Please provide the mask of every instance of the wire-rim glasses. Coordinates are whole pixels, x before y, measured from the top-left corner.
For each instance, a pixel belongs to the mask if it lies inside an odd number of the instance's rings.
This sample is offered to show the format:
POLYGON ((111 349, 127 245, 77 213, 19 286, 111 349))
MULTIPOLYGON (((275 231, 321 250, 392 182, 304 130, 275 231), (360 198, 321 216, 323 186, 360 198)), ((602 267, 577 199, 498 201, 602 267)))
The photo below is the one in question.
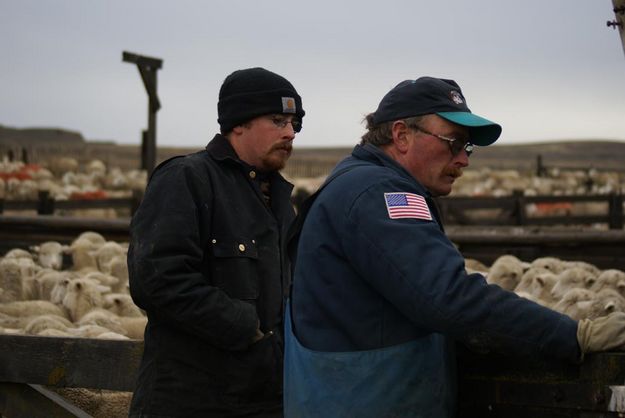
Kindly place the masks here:
POLYGON ((466 153, 470 157, 474 149, 474 144, 467 141, 466 143, 461 141, 456 138, 452 138, 430 132, 418 126, 413 129, 428 135, 435 137, 441 140, 446 141, 449 147, 452 156, 457 156, 463 149, 466 153))

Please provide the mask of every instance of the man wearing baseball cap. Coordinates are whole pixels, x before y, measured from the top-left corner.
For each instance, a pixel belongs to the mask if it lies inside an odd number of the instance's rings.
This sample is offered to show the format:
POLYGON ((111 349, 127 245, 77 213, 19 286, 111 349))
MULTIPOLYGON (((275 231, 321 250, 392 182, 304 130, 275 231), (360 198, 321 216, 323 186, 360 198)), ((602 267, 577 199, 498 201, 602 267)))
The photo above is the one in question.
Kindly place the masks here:
POLYGON ((585 353, 625 346, 625 314, 621 313, 591 321, 577 321, 488 283, 481 274, 466 274, 464 259, 445 234, 432 197, 449 194, 456 179, 462 174, 475 147, 493 144, 501 134, 501 126, 472 113, 457 82, 445 79, 423 77, 401 82, 383 97, 376 111, 366 116, 367 130, 351 155, 338 164, 320 190, 305 203, 295 224, 295 237, 289 245, 296 259, 293 282, 285 322, 285 417, 454 417, 456 404, 454 342, 459 341, 476 348, 526 356, 542 356, 577 362, 585 353))
POLYGON ((279 173, 290 156, 295 135, 301 129, 304 113, 300 96, 291 83, 282 76, 262 68, 250 68, 233 72, 224 81, 219 92, 218 119, 221 130, 202 151, 168 160, 158 166, 151 177, 141 205, 132 220, 128 258, 130 290, 135 303, 148 314, 144 350, 130 412, 131 417, 282 417, 283 297, 290 282, 290 267, 285 252, 286 231, 295 216, 290 200, 292 186, 279 173))

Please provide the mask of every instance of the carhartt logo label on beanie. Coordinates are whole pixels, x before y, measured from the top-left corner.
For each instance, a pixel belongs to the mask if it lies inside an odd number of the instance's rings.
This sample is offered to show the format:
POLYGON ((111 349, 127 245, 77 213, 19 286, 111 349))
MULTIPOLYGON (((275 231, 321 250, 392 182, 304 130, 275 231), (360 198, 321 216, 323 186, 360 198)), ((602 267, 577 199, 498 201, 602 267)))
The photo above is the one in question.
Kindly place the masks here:
POLYGON ((263 68, 258 67, 234 71, 225 79, 220 89, 218 107, 218 119, 222 133, 226 133, 236 126, 241 125, 257 117, 265 115, 286 113, 293 114, 301 120, 305 113, 302 107, 301 98, 291 83, 283 77, 263 68))
POLYGON ((296 106, 294 98, 290 97, 282 97, 282 106, 283 108, 282 112, 285 113, 296 113, 296 106))

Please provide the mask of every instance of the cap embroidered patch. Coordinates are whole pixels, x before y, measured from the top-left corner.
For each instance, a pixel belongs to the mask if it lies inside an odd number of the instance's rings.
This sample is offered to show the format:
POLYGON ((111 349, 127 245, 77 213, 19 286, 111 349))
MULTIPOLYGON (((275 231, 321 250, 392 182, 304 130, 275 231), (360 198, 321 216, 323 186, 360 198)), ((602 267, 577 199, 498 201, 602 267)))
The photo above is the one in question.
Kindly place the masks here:
POLYGON ((410 218, 428 220, 432 220, 432 217, 424 197, 413 193, 394 192, 392 193, 384 193, 385 202, 389 216, 392 219, 410 218))
POLYGON ((460 93, 454 90, 453 89, 450 93, 451 100, 456 104, 462 104, 464 101, 460 93))
POLYGON ((282 97, 282 101, 283 113, 296 113, 296 104, 294 98, 290 97, 282 97))

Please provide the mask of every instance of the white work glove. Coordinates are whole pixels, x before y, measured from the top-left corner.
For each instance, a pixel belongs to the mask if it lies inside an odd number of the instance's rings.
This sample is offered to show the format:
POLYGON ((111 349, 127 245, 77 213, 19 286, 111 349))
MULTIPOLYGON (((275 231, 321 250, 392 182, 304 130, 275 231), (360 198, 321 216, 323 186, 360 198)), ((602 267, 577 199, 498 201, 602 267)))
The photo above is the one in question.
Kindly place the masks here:
POLYGON ((625 313, 621 312, 614 312, 607 316, 597 318, 593 320, 587 319, 580 320, 578 324, 577 337, 582 354, 594 352, 616 350, 625 350, 625 313))

